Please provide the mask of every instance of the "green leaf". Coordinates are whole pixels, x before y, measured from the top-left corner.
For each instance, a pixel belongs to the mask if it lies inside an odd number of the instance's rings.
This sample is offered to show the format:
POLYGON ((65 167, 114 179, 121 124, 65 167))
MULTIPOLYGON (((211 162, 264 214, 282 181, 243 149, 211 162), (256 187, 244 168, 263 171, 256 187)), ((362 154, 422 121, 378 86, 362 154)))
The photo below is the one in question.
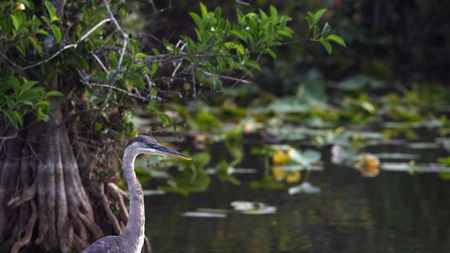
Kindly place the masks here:
POLYGON ((323 46, 326 50, 329 55, 331 55, 331 54, 333 50, 332 45, 327 40, 323 39, 319 40, 319 41, 323 46))
POLYGON ((250 67, 259 71, 261 71, 261 67, 260 66, 256 61, 248 60, 246 62, 245 60, 245 65, 250 67))
POLYGON ((163 124, 168 125, 172 125, 173 123, 173 121, 171 117, 164 113, 161 113, 158 115, 163 124))
POLYGON ((233 30, 231 30, 230 33, 235 36, 244 41, 247 41, 247 36, 245 32, 235 29, 233 30))
POLYGON ((47 92, 47 96, 50 97, 61 97, 65 95, 59 91, 55 90, 47 92))
POLYGON ((334 42, 344 47, 346 47, 346 44, 342 37, 336 34, 330 34, 330 35, 326 37, 326 40, 334 42))
POLYGON ((308 12, 306 17, 304 18, 306 19, 310 30, 314 27, 313 26, 317 24, 320 20, 323 15, 327 10, 328 9, 320 9, 314 13, 308 12))
POLYGON ((278 13, 276 7, 275 8, 272 4, 270 7, 270 12, 272 17, 278 17, 278 13))
POLYGON ((200 6, 202 17, 206 17, 208 13, 207 7, 201 2, 200 1, 200 6))
POLYGON ((203 30, 204 28, 203 20, 202 19, 198 14, 191 12, 189 14, 193 20, 195 24, 199 30, 203 30))
POLYGON ((43 112, 42 108, 38 108, 37 113, 37 117, 38 121, 46 121, 50 118, 49 117, 46 113, 43 112))
POLYGON ((18 30, 20 27, 20 23, 17 17, 13 14, 10 15, 14 28, 16 29, 14 30, 18 30))
POLYGON ((313 28, 314 24, 314 19, 311 13, 308 13, 308 14, 305 18, 308 24, 309 30, 311 30, 313 28))
POLYGON ((137 53, 136 53, 134 57, 137 59, 143 59, 147 58, 147 55, 145 53, 139 52, 137 53))
POLYGON ((50 34, 48 32, 42 29, 40 29, 35 33, 47 36, 50 34))
POLYGON ((7 82, 7 84, 9 87, 14 89, 15 94, 19 94, 21 89, 19 81, 15 76, 10 76, 7 82))
POLYGON ((50 26, 52 30, 54 36, 58 44, 59 43, 61 42, 62 35, 61 31, 58 26, 57 26, 53 24, 50 25, 50 26))
POLYGON ((313 33, 313 38, 315 39, 319 39, 320 35, 320 30, 319 26, 315 25, 314 24, 313 33))
POLYGON ((266 52, 266 53, 272 57, 274 59, 278 58, 277 57, 276 53, 271 49, 267 49, 266 52))
POLYGON ((95 122, 94 127, 95 131, 97 131, 97 132, 101 130, 102 130, 103 126, 104 125, 100 122, 95 122))
POLYGON ((42 46, 38 40, 34 37, 33 36, 29 36, 28 38, 29 40, 33 45, 36 50, 39 54, 40 55, 44 54, 43 53, 43 49, 42 46))
POLYGON ((285 27, 281 28, 278 32, 277 30, 277 34, 278 34, 285 37, 292 38, 293 30, 288 27, 285 27))
POLYGON ((58 21, 59 19, 56 13, 56 9, 52 4, 52 3, 48 1, 44 1, 46 2, 44 3, 49 14, 51 22, 52 21, 58 21))
POLYGON ((320 9, 313 14, 314 15, 315 23, 316 23, 320 20, 323 15, 327 10, 328 9, 322 8, 324 9, 320 9))
POLYGON ((321 36, 325 38, 326 37, 330 34, 331 30, 331 26, 330 26, 327 21, 323 27, 321 34, 321 36))
POLYGON ((9 109, 4 109, 4 112, 9 121, 17 128, 23 124, 23 119, 21 115, 15 111, 13 111, 9 109))
POLYGON ((224 45, 226 48, 234 48, 239 55, 243 55, 245 53, 245 49, 244 46, 243 46, 239 43, 232 41, 228 41, 230 42, 225 42, 224 45))

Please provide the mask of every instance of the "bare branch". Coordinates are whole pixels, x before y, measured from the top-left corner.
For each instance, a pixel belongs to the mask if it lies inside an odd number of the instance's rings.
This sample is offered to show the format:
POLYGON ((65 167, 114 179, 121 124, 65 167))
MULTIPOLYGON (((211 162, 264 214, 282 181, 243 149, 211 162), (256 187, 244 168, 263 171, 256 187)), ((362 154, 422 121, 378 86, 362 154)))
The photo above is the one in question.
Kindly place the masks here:
POLYGON ((5 136, 0 136, 0 140, 4 140, 13 139, 17 137, 18 135, 18 131, 14 132, 13 134, 5 136))
POLYGON ((107 0, 103 0, 104 4, 111 19, 116 27, 116 28, 121 34, 123 38, 123 43, 119 59, 117 68, 118 72, 121 68, 122 63, 126 50, 129 38, 128 36, 121 27, 118 22, 115 18, 107 2, 107 0))
POLYGON ((77 69, 78 72, 81 78, 81 82, 85 84, 90 87, 99 87, 117 91, 125 94, 131 97, 133 97, 143 101, 150 101, 154 100, 158 101, 162 101, 163 100, 159 97, 151 95, 145 96, 140 95, 142 94, 137 93, 137 94, 118 87, 113 84, 107 83, 105 81, 101 80, 97 80, 97 79, 86 74, 80 70, 77 69))
POLYGON ((119 222, 112 211, 110 206, 108 202, 108 199, 105 193, 104 189, 104 185, 102 182, 99 186, 100 193, 102 205, 113 227, 114 231, 116 235, 120 235, 121 231, 121 229, 119 223, 119 222))
MULTIPOLYGON (((181 66, 181 65, 183 61, 182 58, 176 66, 171 76, 172 78, 175 77, 176 74, 181 66)), ((178 46, 178 45, 182 44, 181 49, 180 47, 180 52, 181 52, 186 48, 187 44, 188 43, 184 43, 180 40, 177 44, 177 48, 178 46)))
POLYGON ((218 77, 222 79, 234 81, 239 83, 252 84, 252 82, 248 80, 241 78, 237 78, 229 76, 224 75, 216 74, 211 73, 199 68, 196 69, 200 70, 203 73, 207 75, 208 76, 214 77, 218 77))
POLYGON ((239 0, 234 1, 238 4, 240 4, 246 6, 251 6, 251 4, 247 2, 239 0))
POLYGON ((91 54, 94 58, 99 64, 103 70, 104 71, 109 75, 109 71, 108 70, 98 56, 94 53, 91 54))
POLYGON ((2 53, 3 57, 13 66, 23 71, 47 63, 56 57, 64 51, 71 48, 77 48, 79 43, 83 41, 91 34, 101 26, 108 22, 112 21, 111 20, 110 18, 106 18, 101 21, 82 36, 74 43, 73 44, 69 44, 60 49, 49 57, 45 59, 24 67, 22 67, 10 60, 6 55, 2 53))

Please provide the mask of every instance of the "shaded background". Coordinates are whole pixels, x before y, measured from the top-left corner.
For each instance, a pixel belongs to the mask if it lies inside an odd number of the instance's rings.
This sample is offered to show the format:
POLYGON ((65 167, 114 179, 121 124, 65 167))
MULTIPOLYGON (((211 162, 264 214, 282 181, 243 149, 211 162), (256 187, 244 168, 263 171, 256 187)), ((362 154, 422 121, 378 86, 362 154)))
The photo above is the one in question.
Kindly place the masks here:
MULTIPOLYGON (((293 18, 290 24, 296 32, 294 41, 306 39, 307 30, 305 18, 306 12, 324 8, 328 9, 323 20, 329 22, 333 28, 333 32, 340 34, 348 44, 347 48, 336 46, 332 56, 328 56, 323 48, 318 43, 302 42, 294 42, 277 48, 279 56, 275 62, 266 57, 262 62, 265 67, 257 77, 258 82, 265 89, 280 95, 294 91, 301 81, 303 76, 312 69, 318 70, 327 80, 338 81, 357 74, 383 81, 387 89, 395 83, 410 86, 415 83, 447 83, 450 58, 450 16, 447 12, 450 8, 450 1, 436 1, 402 0, 398 1, 380 0, 348 1, 338 0, 332 1, 311 0, 307 1, 249 1, 250 7, 235 1, 206 1, 205 4, 211 9, 221 6, 226 16, 232 16, 236 7, 249 11, 255 11, 259 8, 266 10, 272 4, 278 8, 280 13, 288 15, 293 18)), ((193 24, 187 11, 198 11, 198 1, 155 1, 154 4, 141 4, 139 9, 144 17, 146 34, 142 38, 148 48, 161 47, 161 43, 154 39, 149 34, 159 38, 167 38, 175 43, 180 35, 187 34, 194 37, 193 24), (159 11, 155 13, 154 8, 159 11)))

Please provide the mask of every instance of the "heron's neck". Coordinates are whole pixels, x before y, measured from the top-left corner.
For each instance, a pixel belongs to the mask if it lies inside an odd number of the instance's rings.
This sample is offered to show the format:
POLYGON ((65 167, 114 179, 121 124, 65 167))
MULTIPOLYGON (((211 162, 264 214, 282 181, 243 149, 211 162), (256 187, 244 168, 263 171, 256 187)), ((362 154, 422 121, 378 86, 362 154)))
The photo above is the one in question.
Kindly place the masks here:
POLYGON ((144 241, 145 213, 144 206, 144 202, 142 188, 136 176, 134 169, 134 162, 138 152, 126 152, 129 150, 126 150, 124 155, 123 162, 123 169, 124 177, 127 183, 128 187, 130 203, 130 210, 127 224, 124 231, 122 235, 124 243, 130 245, 124 245, 129 251, 127 252, 140 252, 144 241))

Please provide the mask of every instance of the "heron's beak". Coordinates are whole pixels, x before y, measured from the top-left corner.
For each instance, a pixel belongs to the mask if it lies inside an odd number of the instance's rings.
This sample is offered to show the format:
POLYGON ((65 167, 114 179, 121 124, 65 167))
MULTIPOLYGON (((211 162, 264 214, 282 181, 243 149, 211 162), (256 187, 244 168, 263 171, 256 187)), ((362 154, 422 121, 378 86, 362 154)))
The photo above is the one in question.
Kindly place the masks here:
POLYGON ((156 152, 154 152, 161 155, 173 157, 185 160, 189 160, 193 159, 175 150, 165 147, 161 145, 156 145, 152 147, 156 152))

